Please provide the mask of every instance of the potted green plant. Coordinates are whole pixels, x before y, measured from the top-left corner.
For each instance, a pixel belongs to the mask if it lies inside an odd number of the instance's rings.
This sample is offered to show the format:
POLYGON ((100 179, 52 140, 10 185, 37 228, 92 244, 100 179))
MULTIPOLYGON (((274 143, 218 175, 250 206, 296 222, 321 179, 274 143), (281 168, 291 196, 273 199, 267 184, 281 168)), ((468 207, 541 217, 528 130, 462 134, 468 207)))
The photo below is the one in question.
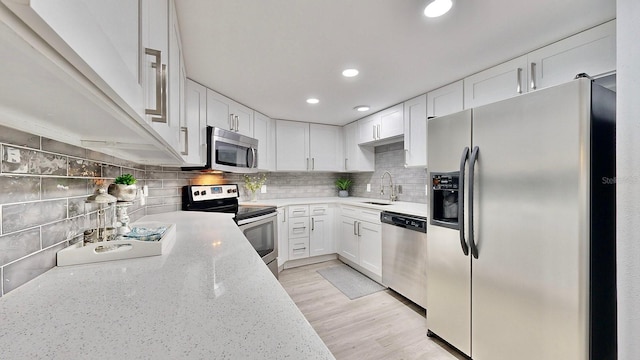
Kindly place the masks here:
POLYGON ((340 178, 335 181, 336 186, 339 190, 339 194, 337 194, 341 197, 348 197, 349 195, 348 191, 351 186, 353 183, 351 179, 347 178, 340 178))
POLYGON ((118 201, 132 201, 137 198, 138 190, 136 183, 138 181, 130 174, 123 174, 115 178, 114 183, 110 184, 108 188, 108 193, 116 197, 118 201))

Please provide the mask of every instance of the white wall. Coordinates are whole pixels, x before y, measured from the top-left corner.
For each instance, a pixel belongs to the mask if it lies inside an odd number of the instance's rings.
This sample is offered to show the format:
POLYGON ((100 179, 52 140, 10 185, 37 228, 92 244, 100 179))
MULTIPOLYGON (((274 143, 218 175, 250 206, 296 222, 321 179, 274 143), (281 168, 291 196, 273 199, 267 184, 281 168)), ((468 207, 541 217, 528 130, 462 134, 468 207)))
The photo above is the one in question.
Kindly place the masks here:
POLYGON ((640 185, 640 23, 640 0, 617 0, 617 216, 618 300, 618 336, 619 360, 637 360, 640 353, 640 185))

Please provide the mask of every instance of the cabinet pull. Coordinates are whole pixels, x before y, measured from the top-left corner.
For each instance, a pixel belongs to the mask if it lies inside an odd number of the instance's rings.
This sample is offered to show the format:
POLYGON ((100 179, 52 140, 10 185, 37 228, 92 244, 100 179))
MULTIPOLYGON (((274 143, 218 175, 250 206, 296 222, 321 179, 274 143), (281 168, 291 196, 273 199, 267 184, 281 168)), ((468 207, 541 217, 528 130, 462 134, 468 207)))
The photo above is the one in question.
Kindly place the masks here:
POLYGON ((294 214, 299 213, 300 213, 304 214, 305 212, 305 210, 295 210, 291 212, 294 214))
POLYGON ((516 91, 518 94, 522 94, 522 83, 521 79, 522 73, 522 68, 517 68, 517 82, 516 91))
POLYGON ((156 100, 154 109, 145 109, 145 114, 151 116, 153 122, 166 122, 166 102, 164 98, 166 94, 166 65, 161 65, 161 51, 149 48, 145 48, 145 54, 155 58, 151 65, 155 72, 156 83, 155 84, 156 92, 155 96, 156 100))
POLYGON ((293 251, 301 251, 306 250, 306 247, 301 247, 303 248, 294 248, 293 251))
POLYGON ((234 130, 237 132, 239 132, 239 117, 238 115, 234 115, 234 125, 235 123, 234 130))
POLYGON ((314 231, 315 223, 314 218, 311 218, 312 222, 311 230, 314 231))
POLYGON ((308 170, 310 169, 309 164, 309 158, 306 158, 306 169, 308 170))
POLYGON ((530 71, 531 81, 530 86, 532 90, 536 90, 537 87, 536 82, 536 63, 532 62, 530 66, 531 66, 531 73, 530 71))
POLYGON ((302 227, 293 227, 294 232, 296 230, 303 230, 303 232, 305 228, 306 230, 306 226, 302 227))
POLYGON ((285 211, 284 210, 283 215, 282 221, 283 223, 286 222, 286 218, 287 212, 285 211))
POLYGON ((356 226, 357 222, 358 221, 354 221, 353 226, 353 231, 354 235, 358 236, 356 235, 358 235, 357 232, 356 226))
POLYGON ((404 149, 404 167, 407 168, 408 166, 408 160, 407 162, 408 157, 409 149, 404 149))
POLYGON ((180 127, 180 131, 184 134, 184 148, 182 152, 180 153, 183 155, 189 155, 188 134, 188 128, 186 127, 180 127))
POLYGON ((229 128, 232 132, 234 129, 234 116, 233 114, 229 114, 229 128))
POLYGON ((315 158, 311 158, 311 170, 315 170, 315 158))
POLYGON ((376 137, 376 125, 373 125, 372 129, 373 131, 373 138, 375 141, 376 137))
POLYGON ((357 224, 357 235, 360 236, 361 236, 361 222, 358 221, 357 224))
POLYGON ((380 125, 377 125, 377 139, 381 139, 380 132, 380 125))

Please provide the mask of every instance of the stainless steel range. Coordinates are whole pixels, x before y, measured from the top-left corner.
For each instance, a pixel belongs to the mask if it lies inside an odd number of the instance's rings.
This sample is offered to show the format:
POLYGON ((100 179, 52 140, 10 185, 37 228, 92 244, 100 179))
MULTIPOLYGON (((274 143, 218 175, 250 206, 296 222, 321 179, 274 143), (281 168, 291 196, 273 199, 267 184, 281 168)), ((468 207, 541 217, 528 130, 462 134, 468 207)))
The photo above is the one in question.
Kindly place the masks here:
POLYGON ((253 205, 239 205, 238 201, 239 193, 237 184, 220 184, 218 185, 193 185, 183 187, 183 198, 182 207, 184 211, 197 211, 235 213, 234 219, 249 241, 275 276, 278 277, 277 259, 278 251, 277 211, 275 206, 253 205))

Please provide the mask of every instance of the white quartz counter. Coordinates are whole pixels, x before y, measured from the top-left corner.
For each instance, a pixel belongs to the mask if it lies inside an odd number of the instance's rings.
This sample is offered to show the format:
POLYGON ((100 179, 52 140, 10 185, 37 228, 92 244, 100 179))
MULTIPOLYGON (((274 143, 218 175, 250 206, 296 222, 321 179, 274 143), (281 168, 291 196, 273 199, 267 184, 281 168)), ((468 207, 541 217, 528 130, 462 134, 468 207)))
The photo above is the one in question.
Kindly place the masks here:
POLYGON ((359 206, 382 211, 388 211, 417 216, 427 217, 428 204, 397 201, 392 202, 388 205, 383 205, 369 204, 368 202, 390 203, 388 200, 381 200, 373 198, 353 197, 321 197, 319 198, 292 198, 280 199, 262 200, 260 199, 255 202, 245 202, 242 204, 261 204, 281 207, 293 205, 308 204, 329 203, 349 205, 359 206))
POLYGON ((231 215, 199 212, 174 212, 144 217, 141 221, 158 221, 177 224, 177 237, 172 249, 165 255, 84 265, 55 268, 0 298, 0 358, 7 359, 334 359, 330 352, 231 219, 231 215))

